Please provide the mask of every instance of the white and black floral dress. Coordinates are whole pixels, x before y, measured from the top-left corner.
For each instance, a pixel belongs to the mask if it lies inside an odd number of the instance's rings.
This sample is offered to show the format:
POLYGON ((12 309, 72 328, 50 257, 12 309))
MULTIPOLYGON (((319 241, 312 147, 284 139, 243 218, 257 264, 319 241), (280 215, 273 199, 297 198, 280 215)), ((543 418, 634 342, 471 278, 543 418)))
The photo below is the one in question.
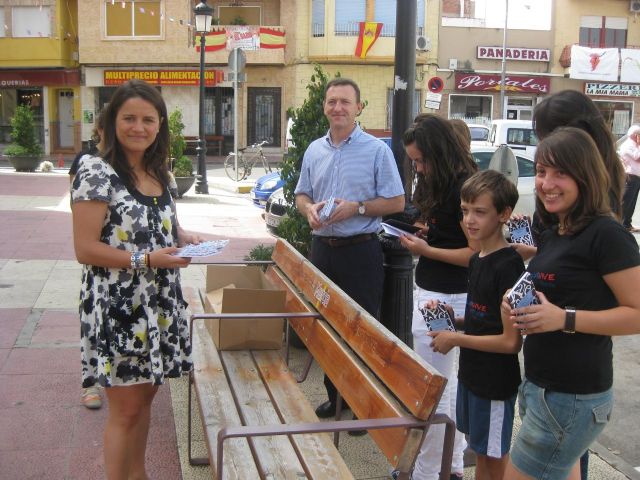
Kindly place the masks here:
MULTIPOLYGON (((163 384, 165 377, 177 377, 191 369, 191 352, 185 303, 180 286, 179 269, 154 268, 137 270, 99 267, 86 264, 83 269, 80 297, 81 343, 83 387, 99 384, 105 387, 141 383, 163 384)), ((84 157, 74 181, 71 194, 73 202, 95 200, 109 203, 101 234, 101 241, 113 247, 127 251, 150 252, 157 249, 177 245, 177 225, 174 204, 167 189, 160 198, 145 196, 135 190, 129 191, 111 166, 98 157, 84 157)))

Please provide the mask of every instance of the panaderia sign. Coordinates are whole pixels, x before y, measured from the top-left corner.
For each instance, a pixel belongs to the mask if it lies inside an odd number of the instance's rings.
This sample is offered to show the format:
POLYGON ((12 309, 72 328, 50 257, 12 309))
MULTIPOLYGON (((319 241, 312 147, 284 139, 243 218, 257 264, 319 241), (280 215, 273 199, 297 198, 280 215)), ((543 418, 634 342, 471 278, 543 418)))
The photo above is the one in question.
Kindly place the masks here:
POLYGON ((599 83, 595 82, 585 82, 585 95, 592 95, 620 97, 640 97, 640 85, 636 84, 599 83))
MULTIPOLYGON (((501 91, 501 75, 456 73, 455 78, 456 86, 456 90, 461 91, 501 91)), ((505 77, 505 85, 504 90, 510 92, 524 93, 545 94, 549 93, 550 87, 550 78, 546 77, 520 76, 509 75, 505 77)))
POLYGON ((505 58, 509 60, 524 61, 529 61, 548 62, 550 59, 550 49, 508 47, 504 50, 502 47, 488 46, 477 46, 477 59, 502 59, 504 53, 505 58))

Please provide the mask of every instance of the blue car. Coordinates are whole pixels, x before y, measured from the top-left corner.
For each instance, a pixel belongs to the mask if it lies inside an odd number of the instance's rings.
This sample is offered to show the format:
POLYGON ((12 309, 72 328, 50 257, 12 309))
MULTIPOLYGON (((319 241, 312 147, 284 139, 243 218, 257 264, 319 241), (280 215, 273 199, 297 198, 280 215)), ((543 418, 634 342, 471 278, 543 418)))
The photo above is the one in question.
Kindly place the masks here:
POLYGON ((255 205, 261 208, 264 208, 268 198, 273 192, 283 186, 284 182, 281 178, 279 172, 271 172, 259 178, 250 192, 251 199, 255 205))

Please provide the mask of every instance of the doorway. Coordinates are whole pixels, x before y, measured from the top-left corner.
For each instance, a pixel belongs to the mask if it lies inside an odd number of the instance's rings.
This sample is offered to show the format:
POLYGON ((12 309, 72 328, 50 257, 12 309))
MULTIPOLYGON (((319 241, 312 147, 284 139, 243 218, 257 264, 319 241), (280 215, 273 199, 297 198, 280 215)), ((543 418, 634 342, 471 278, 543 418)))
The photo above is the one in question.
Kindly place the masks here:
POLYGON ((75 145, 74 136, 74 119, 73 112, 74 94, 72 90, 60 90, 58 93, 58 147, 62 149, 74 149, 75 145))
POLYGON ((529 98, 507 97, 507 104, 504 118, 510 120, 532 120, 533 109, 535 105, 533 98, 529 98))
POLYGON ((248 92, 247 144, 252 144, 266 140, 268 141, 268 146, 277 147, 281 147, 281 89, 275 87, 271 88, 253 87, 249 87, 248 92))

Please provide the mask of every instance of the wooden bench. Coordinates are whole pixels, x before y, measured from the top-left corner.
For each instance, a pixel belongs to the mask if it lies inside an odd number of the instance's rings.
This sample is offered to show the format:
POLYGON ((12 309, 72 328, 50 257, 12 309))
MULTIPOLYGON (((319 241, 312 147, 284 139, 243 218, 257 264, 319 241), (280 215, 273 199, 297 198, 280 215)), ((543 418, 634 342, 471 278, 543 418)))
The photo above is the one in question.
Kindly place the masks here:
MULTIPOLYGON (((224 140, 224 136, 220 135, 205 135, 205 141, 207 145, 208 152, 214 146, 217 150, 217 156, 223 156, 224 140)), ((198 147, 199 137, 195 136, 184 136, 188 152, 195 152, 197 147, 198 147)))
POLYGON ((447 381, 416 354, 352 300, 286 242, 278 239, 266 276, 275 287, 286 291, 286 312, 267 314, 203 314, 197 298, 189 298, 193 313, 191 321, 194 369, 190 376, 190 382, 197 397, 210 459, 192 459, 191 438, 191 385, 189 389, 189 455, 191 464, 211 463, 215 478, 295 478, 338 479, 353 478, 337 449, 337 432, 366 429, 394 469, 401 470, 400 478, 406 479, 418 453, 424 434, 431 424, 446 423, 445 441, 440 479, 449 479, 455 425, 447 416, 433 414, 447 381), (219 318, 287 318, 288 322, 305 344, 311 356, 327 374, 359 420, 319 421, 279 351, 267 350, 217 351, 203 320, 219 318), (334 444, 328 434, 318 432, 335 432, 334 444))

